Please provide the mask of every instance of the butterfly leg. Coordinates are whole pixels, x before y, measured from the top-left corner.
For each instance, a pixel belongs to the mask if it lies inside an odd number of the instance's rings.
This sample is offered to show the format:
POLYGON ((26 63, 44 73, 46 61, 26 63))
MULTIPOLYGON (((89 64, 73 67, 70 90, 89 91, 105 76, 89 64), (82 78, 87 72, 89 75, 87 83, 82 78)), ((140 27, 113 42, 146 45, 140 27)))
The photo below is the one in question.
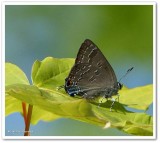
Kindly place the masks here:
POLYGON ((111 101, 113 101, 110 108, 110 111, 112 111, 113 106, 116 100, 118 100, 119 103, 119 96, 121 95, 117 94, 118 97, 116 98, 111 98, 111 101))
POLYGON ((119 102, 119 96, 121 95, 117 94, 117 98, 114 100, 118 100, 116 101, 119 102))
POLYGON ((113 107, 113 106, 116 100, 115 98, 111 98, 112 103, 110 109, 111 112, 113 107))

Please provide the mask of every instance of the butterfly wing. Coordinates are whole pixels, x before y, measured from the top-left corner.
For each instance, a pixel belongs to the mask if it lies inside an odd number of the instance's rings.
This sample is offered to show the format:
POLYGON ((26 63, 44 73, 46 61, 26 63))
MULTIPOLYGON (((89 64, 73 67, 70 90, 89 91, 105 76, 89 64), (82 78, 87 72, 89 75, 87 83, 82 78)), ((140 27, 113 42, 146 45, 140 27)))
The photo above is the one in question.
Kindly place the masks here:
POLYGON ((76 93, 80 93, 81 95, 85 95, 87 98, 90 97, 98 95, 102 91, 106 91, 104 90, 114 88, 115 84, 116 82, 117 84, 117 79, 115 74, 111 66, 102 53, 98 48, 92 41, 87 39, 82 44, 77 55, 74 66, 73 66, 67 79, 69 82, 67 90, 70 87, 76 91, 76 93))

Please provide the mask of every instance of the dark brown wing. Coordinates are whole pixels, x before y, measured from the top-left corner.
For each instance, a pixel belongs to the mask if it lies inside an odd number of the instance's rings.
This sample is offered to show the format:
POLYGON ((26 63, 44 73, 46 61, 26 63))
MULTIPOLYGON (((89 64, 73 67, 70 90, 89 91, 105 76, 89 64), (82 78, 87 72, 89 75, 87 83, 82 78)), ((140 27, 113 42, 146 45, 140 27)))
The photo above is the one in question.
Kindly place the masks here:
MULTIPOLYGON (((91 40, 87 39, 82 44, 77 55, 77 57, 75 61, 75 64, 72 69, 70 73, 72 75, 76 75, 74 76, 78 78, 81 74, 83 78, 87 80, 86 78, 89 78, 89 75, 94 75, 95 72, 96 76, 102 80, 98 80, 99 81, 107 84, 108 86, 108 82, 111 83, 115 83, 117 80, 116 76, 113 70, 113 69, 100 50, 98 48, 91 40), (104 77, 105 81, 104 79, 103 81, 100 77, 104 77)), ((75 80, 77 80, 76 78, 75 80)))
POLYGON ((115 84, 116 82, 117 84, 117 79, 115 74, 111 66, 102 53, 94 43, 90 40, 86 39, 82 45, 81 46, 77 55, 74 66, 72 68, 68 77, 68 78, 71 82, 72 83, 76 83, 78 87, 84 91, 91 92, 92 95, 95 89, 99 89, 103 90, 104 89, 113 88, 115 84))

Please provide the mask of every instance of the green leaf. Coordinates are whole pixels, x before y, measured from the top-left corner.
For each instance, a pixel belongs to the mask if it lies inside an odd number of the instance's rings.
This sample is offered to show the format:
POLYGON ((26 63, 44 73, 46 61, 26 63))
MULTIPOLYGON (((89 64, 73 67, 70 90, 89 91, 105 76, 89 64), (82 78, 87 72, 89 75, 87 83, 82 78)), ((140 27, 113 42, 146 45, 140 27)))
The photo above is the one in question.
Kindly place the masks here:
MULTIPOLYGON (((5 66, 5 81, 6 89, 8 85, 18 84, 24 84, 29 85, 29 82, 25 74, 20 68, 15 65, 10 63, 6 63, 5 66)), ((36 124, 39 120, 49 121, 54 120, 60 118, 59 116, 55 115, 52 113, 37 107, 34 107, 33 109, 31 122, 32 124, 36 124)), ((5 101, 5 113, 7 117, 9 115, 16 112, 20 112, 22 115, 22 101, 18 100, 15 98, 11 96, 6 94, 5 101)))
POLYGON ((70 70, 74 63, 74 59, 58 59, 50 57, 48 57, 43 60, 44 61, 38 61, 38 60, 33 64, 32 71, 32 79, 33 85, 37 85, 36 86, 45 88, 50 89, 56 89, 58 86, 63 85, 64 85, 64 80, 67 76, 70 70))
POLYGON ((68 118, 77 119, 81 121, 93 123, 98 125, 103 126, 105 123, 105 121, 101 119, 98 119, 94 114, 91 109, 91 107, 86 100, 79 99, 77 100, 68 96, 61 94, 56 94, 59 92, 55 91, 50 91, 39 89, 35 86, 24 85, 20 84, 15 84, 13 85, 7 86, 6 90, 6 94, 10 95, 20 100, 35 106, 37 106, 59 116, 68 118))
POLYGON ((33 106, 32 116, 31 121, 32 124, 36 124, 40 121, 38 120, 48 121, 46 122, 56 120, 60 118, 61 118, 61 117, 53 113, 38 107, 39 106, 33 106))
POLYGON ((29 86, 29 82, 26 76, 22 70, 18 67, 15 65, 10 63, 6 63, 5 66, 5 85, 8 86, 6 85, 19 84, 17 83, 24 84, 28 84, 29 86))
POLYGON ((18 100, 19 99, 12 97, 14 96, 6 95, 5 98, 5 115, 7 116, 15 112, 19 112, 22 113, 22 101, 18 100))
MULTIPOLYGON (((33 124, 37 124, 39 120, 48 121, 52 121, 60 118, 59 116, 47 111, 36 106, 33 107, 31 122, 33 124)), ((17 98, 12 97, 14 96, 7 95, 5 98, 5 112, 6 116, 8 116, 13 113, 18 112, 22 114, 22 101, 17 99, 17 98)))
MULTIPOLYGON (((15 65, 11 63, 5 63, 5 86, 7 87, 9 85, 20 83, 18 84, 24 84, 29 85, 29 82, 25 74, 20 68, 15 65)), ((5 112, 6 116, 15 112, 21 112, 22 114, 22 102, 13 97, 6 94, 5 101, 5 112)))
POLYGON ((49 117, 55 119, 63 117, 78 120, 92 124, 104 127, 111 126, 130 134, 137 135, 147 135, 149 136, 153 134, 153 121, 152 116, 148 115, 144 113, 136 113, 128 111, 124 108, 124 105, 133 108, 146 110, 152 101, 153 92, 152 91, 152 85, 148 85, 143 87, 132 88, 134 89, 123 88, 120 92, 120 102, 115 102, 111 113, 110 109, 112 102, 108 100, 107 102, 100 104, 99 108, 97 101, 91 102, 85 100, 87 99, 82 99, 75 97, 71 97, 66 93, 64 89, 58 90, 57 91, 57 87, 64 85, 65 78, 67 77, 70 70, 74 63, 74 59, 57 59, 49 57, 41 61, 37 61, 33 64, 32 71, 32 81, 34 85, 17 84, 13 84, 6 87, 6 94, 10 97, 15 98, 35 106, 33 109, 37 108, 35 113, 34 111, 34 115, 36 122, 42 118, 41 114, 50 113, 49 117))
POLYGON ((47 90, 41 89, 35 86, 24 85, 20 84, 14 84, 16 85, 11 85, 6 87, 6 93, 20 100, 41 108, 52 113, 57 115, 57 116, 69 118, 73 119, 78 120, 92 124, 98 125, 104 127, 107 122, 111 123, 111 127, 114 127, 124 131, 131 134, 140 135, 152 135, 152 123, 153 125, 152 117, 144 113, 135 113, 127 111, 120 103, 116 102, 114 106, 113 112, 110 112, 111 101, 107 101, 107 103, 102 103, 100 107, 98 107, 98 104, 93 102, 93 103, 88 102, 84 99, 73 98, 68 96, 68 95, 60 93, 56 91, 47 90), (136 133, 135 131, 134 129, 136 129, 136 133))
POLYGON ((124 104, 129 107, 141 110, 147 110, 150 105, 153 101, 153 85, 148 85, 144 86, 138 87, 131 89, 126 89, 119 91, 120 97, 120 103, 124 104))
POLYGON ((98 106, 92 106, 95 114, 99 117, 105 119, 105 120, 110 122, 111 123, 111 127, 118 128, 118 129, 130 134, 136 135, 140 135, 145 136, 145 135, 152 136, 153 134, 153 120, 152 116, 148 115, 144 113, 136 113, 128 111, 124 108, 123 107, 120 103, 116 103, 114 106, 114 111, 112 112, 109 111, 109 108, 112 102, 108 101, 110 102, 107 101, 107 106, 104 102, 102 105, 103 109, 102 107, 101 110, 96 107, 98 106))

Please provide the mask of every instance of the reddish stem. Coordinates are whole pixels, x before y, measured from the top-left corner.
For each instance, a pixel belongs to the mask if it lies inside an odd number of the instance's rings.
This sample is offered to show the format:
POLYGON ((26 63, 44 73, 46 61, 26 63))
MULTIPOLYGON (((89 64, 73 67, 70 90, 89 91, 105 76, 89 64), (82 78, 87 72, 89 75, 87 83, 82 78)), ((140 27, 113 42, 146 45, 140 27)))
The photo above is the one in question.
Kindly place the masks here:
POLYGON ((31 105, 29 104, 27 118, 27 120, 25 128, 24 136, 29 136, 30 134, 29 130, 30 126, 31 117, 32 115, 33 105, 31 105))
POLYGON ((27 116, 26 103, 24 102, 22 102, 23 115, 25 124, 26 127, 27 121, 27 116))

